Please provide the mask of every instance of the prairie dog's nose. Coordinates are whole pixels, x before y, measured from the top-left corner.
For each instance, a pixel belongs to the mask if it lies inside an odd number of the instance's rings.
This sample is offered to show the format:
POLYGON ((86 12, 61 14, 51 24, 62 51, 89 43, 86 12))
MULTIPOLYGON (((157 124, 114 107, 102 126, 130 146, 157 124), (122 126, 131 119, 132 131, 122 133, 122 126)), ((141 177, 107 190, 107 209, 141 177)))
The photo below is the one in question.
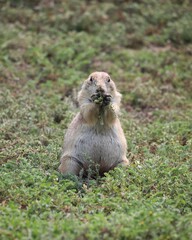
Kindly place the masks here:
POLYGON ((105 86, 102 85, 104 84, 99 83, 98 85, 97 83, 97 88, 96 92, 100 92, 104 93, 106 90, 105 86))
POLYGON ((105 92, 105 91, 100 84, 97 88, 96 92, 105 92))

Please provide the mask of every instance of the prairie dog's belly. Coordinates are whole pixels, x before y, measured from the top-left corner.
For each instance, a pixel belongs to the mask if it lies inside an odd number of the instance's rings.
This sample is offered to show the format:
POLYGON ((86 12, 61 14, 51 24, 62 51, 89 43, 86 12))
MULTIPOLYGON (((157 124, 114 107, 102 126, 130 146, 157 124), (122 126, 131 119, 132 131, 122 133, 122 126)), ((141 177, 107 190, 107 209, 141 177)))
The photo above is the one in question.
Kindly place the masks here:
POLYGON ((74 154, 82 163, 86 165, 89 164, 89 161, 95 162, 104 167, 109 167, 109 168, 120 161, 121 161, 122 152, 122 148, 119 137, 118 138, 118 133, 115 128, 101 129, 97 128, 85 127, 82 131, 79 137, 79 138, 76 139, 74 147, 74 154))

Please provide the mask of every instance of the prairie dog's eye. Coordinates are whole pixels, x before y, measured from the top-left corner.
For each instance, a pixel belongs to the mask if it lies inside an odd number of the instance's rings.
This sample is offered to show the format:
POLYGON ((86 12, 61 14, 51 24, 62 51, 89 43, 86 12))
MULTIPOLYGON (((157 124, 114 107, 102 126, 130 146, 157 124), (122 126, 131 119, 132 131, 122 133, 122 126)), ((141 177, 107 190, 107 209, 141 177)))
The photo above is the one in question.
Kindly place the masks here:
POLYGON ((93 83, 93 79, 94 80, 92 76, 90 78, 91 83, 92 81, 93 83))
POLYGON ((107 82, 110 82, 111 81, 110 77, 108 77, 107 82))

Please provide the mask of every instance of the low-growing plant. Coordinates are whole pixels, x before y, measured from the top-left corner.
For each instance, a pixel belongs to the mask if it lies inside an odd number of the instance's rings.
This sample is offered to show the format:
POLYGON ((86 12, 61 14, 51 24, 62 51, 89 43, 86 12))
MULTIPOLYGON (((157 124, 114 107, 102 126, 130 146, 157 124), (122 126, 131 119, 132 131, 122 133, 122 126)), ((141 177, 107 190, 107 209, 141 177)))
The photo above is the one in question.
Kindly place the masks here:
POLYGON ((192 233, 191 195, 192 163, 192 144, 191 53, 191 2, 175 0, 169 1, 68 1, 53 0, 43 1, 10 1, 0 3, 1 8, 0 21, 0 188, 0 235, 2 240, 13 239, 186 239, 191 239, 192 233), (77 93, 82 82, 89 73, 97 70, 108 72, 115 81, 122 95, 121 120, 127 141, 130 166, 126 168, 118 167, 99 178, 96 168, 95 178, 79 176, 63 176, 58 171, 59 161, 62 151, 63 137, 68 126, 77 111, 77 93))

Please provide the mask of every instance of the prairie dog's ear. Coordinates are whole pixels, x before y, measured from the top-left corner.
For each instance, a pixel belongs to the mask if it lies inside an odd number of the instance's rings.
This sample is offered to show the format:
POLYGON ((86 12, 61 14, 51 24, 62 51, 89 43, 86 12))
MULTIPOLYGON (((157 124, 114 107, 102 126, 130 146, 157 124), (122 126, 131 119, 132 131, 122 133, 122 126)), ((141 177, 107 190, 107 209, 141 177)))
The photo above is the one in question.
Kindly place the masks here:
POLYGON ((86 79, 83 83, 82 82, 79 88, 79 90, 77 95, 77 99, 79 102, 79 98, 83 90, 85 83, 86 79))
POLYGON ((117 91, 116 93, 116 97, 119 101, 120 102, 122 98, 122 94, 121 93, 117 91))
POLYGON ((82 91, 82 86, 81 88, 77 95, 77 101, 79 102, 81 97, 82 91))
POLYGON ((81 91, 83 87, 84 83, 82 83, 79 87, 79 91, 81 91))

